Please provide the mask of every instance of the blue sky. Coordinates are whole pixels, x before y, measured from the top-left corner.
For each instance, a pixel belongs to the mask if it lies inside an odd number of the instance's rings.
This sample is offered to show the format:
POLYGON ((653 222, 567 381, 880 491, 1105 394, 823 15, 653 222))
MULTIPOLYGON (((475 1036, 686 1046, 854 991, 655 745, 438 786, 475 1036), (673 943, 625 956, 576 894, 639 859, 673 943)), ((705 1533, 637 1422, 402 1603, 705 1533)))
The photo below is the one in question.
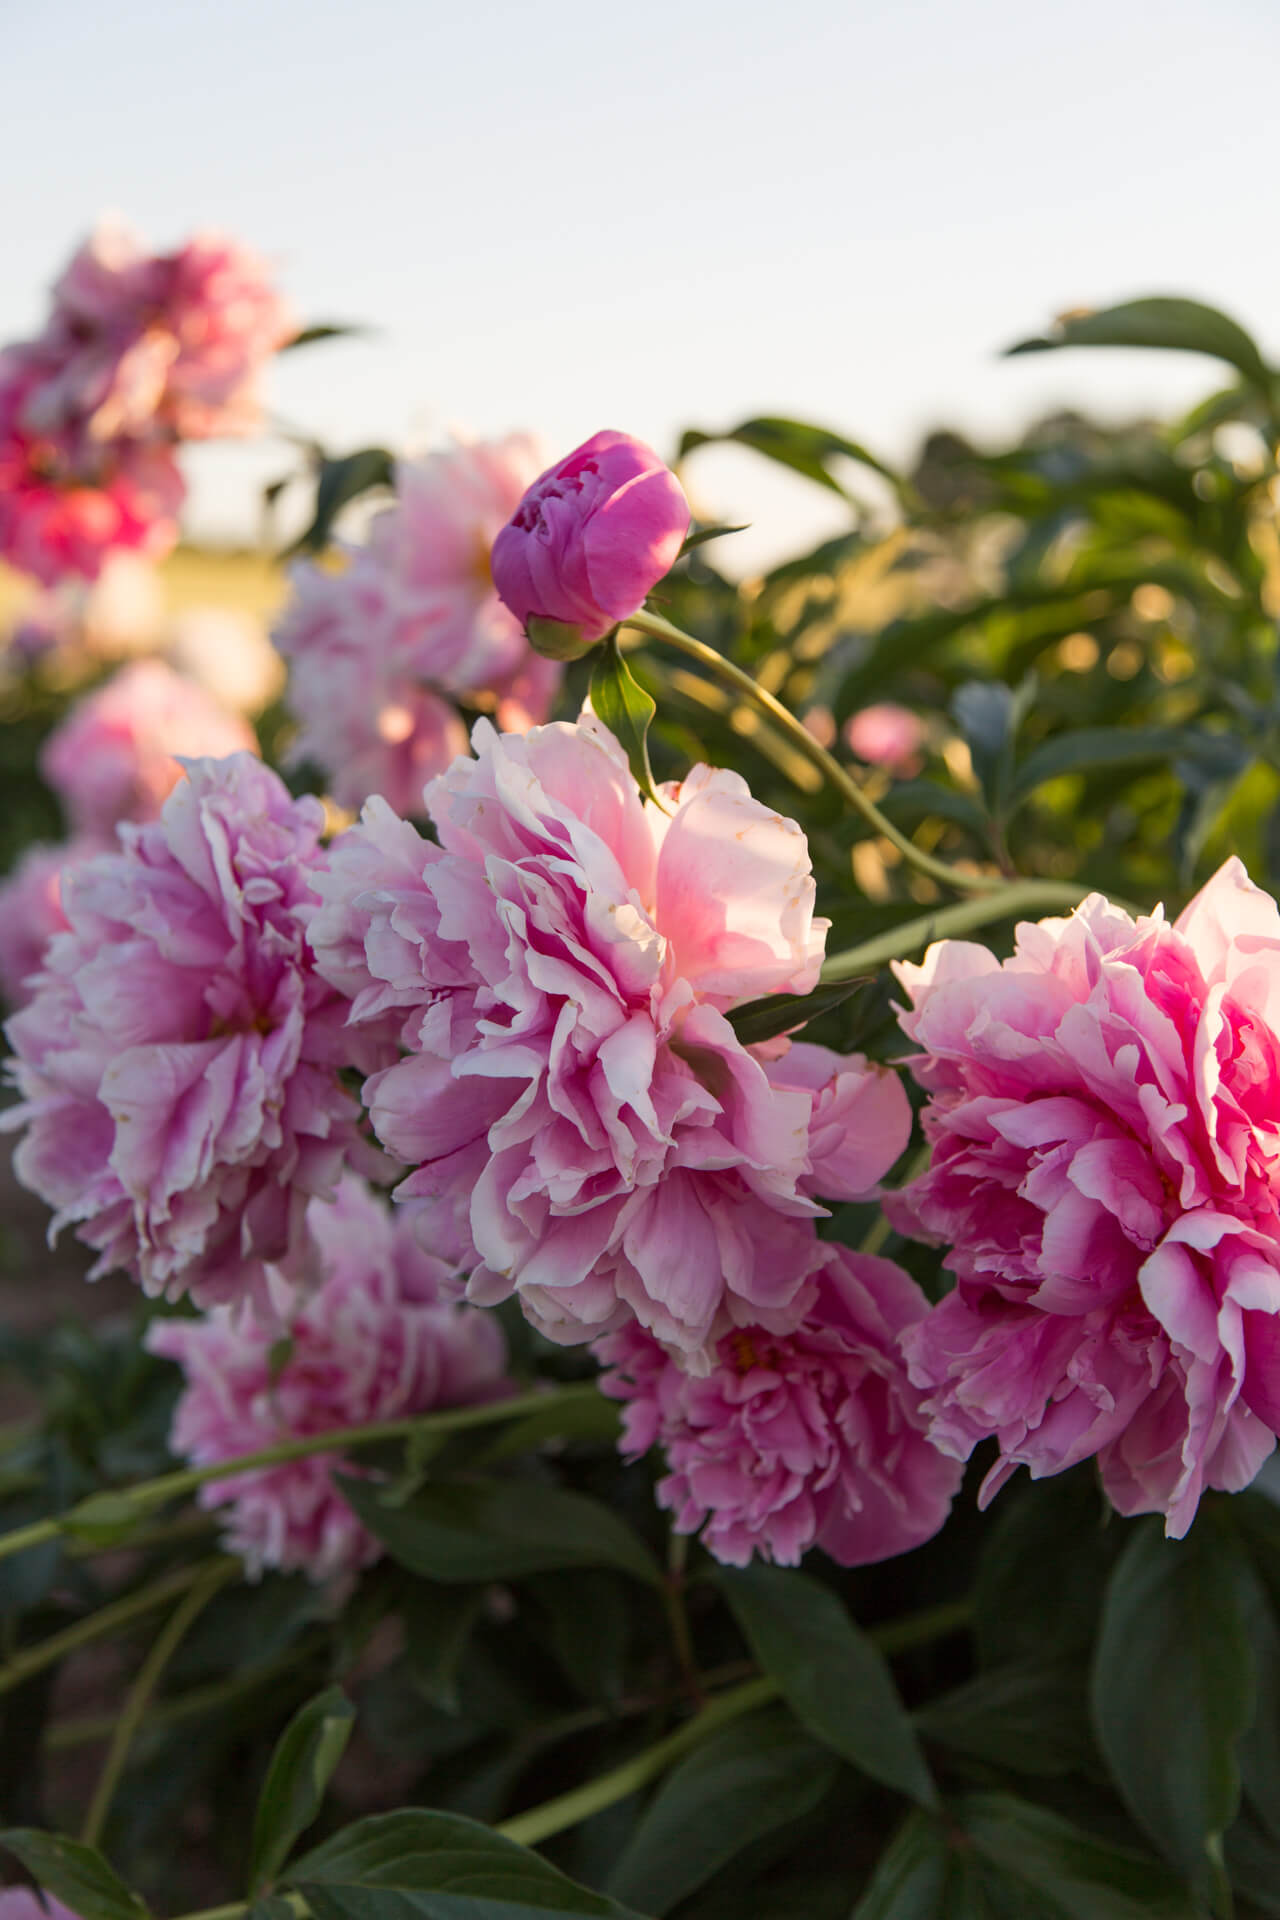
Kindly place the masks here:
MULTIPOLYGON (((272 381, 277 408, 341 448, 370 439, 423 444, 455 424, 483 434, 530 426, 558 451, 608 423, 669 447, 681 424, 723 425, 760 410, 815 417, 901 457, 931 421, 1002 432, 1045 405, 1068 400, 1118 411, 1190 400, 1215 378, 1210 362, 1108 353, 1002 363, 995 350, 1063 308, 1153 291, 1189 291, 1228 307, 1280 354, 1280 255, 1274 187, 1280 12, 1269 0, 1074 0, 1071 6, 996 0, 646 0, 645 6, 497 0, 305 0, 116 0, 0 0, 0 54, 6 83, 0 161, 8 181, 0 336, 19 335, 39 320, 44 286, 99 209, 117 207, 159 246, 200 225, 225 226, 270 255, 305 318, 367 320, 377 336, 298 355, 272 381)), ((703 507, 755 521, 745 553, 763 557, 828 528, 832 510, 813 489, 768 475, 746 454, 701 454, 692 474, 703 507)), ((256 485, 283 470, 279 448, 203 448, 192 463, 192 529, 221 535, 252 529, 256 485)))

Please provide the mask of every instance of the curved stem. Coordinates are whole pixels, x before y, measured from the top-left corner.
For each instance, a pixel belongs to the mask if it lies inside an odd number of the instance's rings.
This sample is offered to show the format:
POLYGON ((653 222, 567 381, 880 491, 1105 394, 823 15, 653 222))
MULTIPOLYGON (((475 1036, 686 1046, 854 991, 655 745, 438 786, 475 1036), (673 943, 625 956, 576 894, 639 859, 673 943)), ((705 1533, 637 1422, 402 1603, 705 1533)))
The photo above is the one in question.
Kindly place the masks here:
POLYGON ((908 863, 932 879, 961 892, 986 892, 1008 884, 999 874, 965 874, 926 853, 900 831, 872 802, 854 778, 807 730, 787 708, 748 674, 712 648, 644 608, 620 624, 675 647, 732 686, 768 714, 792 744, 819 770, 825 780, 857 811, 874 831, 890 841, 908 863))
MULTIPOLYGON (((595 1383, 564 1387, 552 1393, 538 1392, 445 1411, 294 1437, 261 1450, 182 1470, 109 1493, 110 1501, 136 1508, 139 1515, 213 1481, 244 1472, 322 1453, 337 1452, 416 1435, 447 1434, 544 1411, 549 1407, 596 1397, 595 1383)), ((92 1496, 80 1506, 0 1536, 0 1560, 93 1522, 92 1503, 101 1496, 92 1496)), ((114 1535, 108 1544, 114 1548, 124 1543, 114 1535)))
POLYGON ((117 1722, 79 1838, 85 1845, 97 1847, 134 1738, 160 1676, 196 1618, 218 1590, 240 1571, 235 1562, 223 1562, 207 1567, 201 1579, 185 1594, 141 1665, 117 1722))
MULTIPOLYGON (((32 1676, 85 1645, 107 1636, 197 1585, 212 1571, 210 1561, 181 1568, 103 1608, 32 1647, 20 1650, 0 1670, 0 1694, 10 1691, 32 1676)), ((239 1563, 219 1558, 213 1565, 230 1573, 239 1571, 239 1563)))
POLYGON ((1036 880, 1026 880, 1003 885, 1002 890, 979 899, 961 901, 911 919, 859 945, 828 957, 821 971, 821 983, 833 984, 873 971, 892 959, 904 958, 935 940, 974 931, 1001 919, 1032 914, 1055 908, 1071 911, 1091 890, 1078 884, 1036 880))
POLYGON ((719 1727, 779 1696, 777 1683, 765 1677, 747 1682, 717 1697, 682 1727, 618 1767, 573 1790, 498 1825, 498 1833, 529 1847, 585 1819, 651 1782, 719 1727))

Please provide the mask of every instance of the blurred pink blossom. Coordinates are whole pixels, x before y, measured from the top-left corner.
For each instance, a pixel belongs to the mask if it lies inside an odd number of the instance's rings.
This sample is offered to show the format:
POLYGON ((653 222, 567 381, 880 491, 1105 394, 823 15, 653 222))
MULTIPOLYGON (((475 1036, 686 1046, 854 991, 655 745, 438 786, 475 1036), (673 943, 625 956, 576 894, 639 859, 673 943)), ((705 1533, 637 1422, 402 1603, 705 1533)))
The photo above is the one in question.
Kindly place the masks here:
POLYGON ((17 1885, 0 1888, 0 1920, 80 1920, 78 1916, 51 1895, 24 1885, 17 1885))
POLYGON ((913 1381, 924 1391, 936 1442, 960 1459, 991 1435, 1001 1451, 984 1484, 984 1504, 1021 1463, 1038 1479, 1096 1454, 1107 1495, 1122 1513, 1163 1512, 1170 1535, 1186 1532, 1204 1487, 1238 1490, 1255 1476, 1280 1430, 1280 1210, 1274 1173, 1280 1144, 1280 913, 1231 858, 1171 927, 1159 912, 1137 920, 1093 894, 1067 919, 1020 926, 1015 957, 1000 964, 984 947, 949 940, 931 948, 923 964, 896 967, 912 1002, 901 1023, 918 1050, 909 1064, 930 1097, 923 1124, 934 1149, 930 1170, 889 1203, 901 1229, 946 1245, 957 1288, 904 1338, 913 1381))
POLYGON ((585 642, 601 639, 612 627, 642 606, 647 594, 673 567, 689 528, 690 510, 679 481, 650 447, 626 434, 604 429, 538 477, 493 543, 493 577, 499 596, 524 629, 532 619, 556 622, 577 630, 585 642))
POLYGON ((633 1322, 598 1342, 594 1351, 605 1367, 601 1390, 624 1403, 622 1452, 633 1458, 660 1444, 670 1467, 656 1494, 681 1534, 702 1530, 703 1543, 718 1560, 744 1566, 754 1554, 790 1566, 815 1545, 846 1566, 883 1560, 922 1544, 943 1526, 962 1471, 929 1442, 918 1391, 909 1384, 897 1336, 923 1318, 929 1304, 913 1280, 890 1261, 833 1246, 825 1248, 815 1296, 806 1317, 788 1334, 746 1324, 721 1335, 707 1376, 692 1376, 652 1335, 633 1322))
POLYGON ((865 707, 850 717, 844 729, 844 737, 851 750, 862 760, 900 774, 915 774, 923 764, 920 757, 925 738, 924 724, 913 711, 888 702, 865 707))
POLYGON ((7 1126, 26 1128, 13 1159, 18 1178, 55 1208, 54 1230, 71 1223, 99 1256, 93 1275, 123 1267, 151 1294, 191 1294, 201 1306, 265 1292, 263 1265, 295 1270, 307 1197, 331 1192, 346 1161, 372 1169, 381 1159, 362 1139, 358 1105, 339 1082, 344 1067, 366 1072, 387 1059, 389 1035, 347 1029, 345 1004, 315 970, 306 938, 324 858, 320 803, 293 800, 276 775, 244 752, 223 761, 191 761, 156 822, 120 827, 120 851, 100 853, 66 876, 61 900, 70 930, 52 939, 32 1000, 7 1024, 21 1104, 4 1115, 7 1126))
POLYGON ((54 933, 66 931, 68 923, 62 908, 61 889, 62 875, 103 850, 107 843, 94 835, 59 844, 36 843, 28 847, 9 874, 0 883, 0 991, 11 1009, 23 1005, 31 995, 28 983, 42 966, 46 948, 54 933))
POLYGON ((470 1297, 489 1305, 516 1291, 527 1314, 551 1339, 578 1343, 636 1316, 700 1365, 707 1346, 733 1321, 788 1329, 804 1309, 806 1284, 823 1254, 809 1227, 819 1203, 870 1189, 905 1146, 911 1115, 894 1075, 809 1048, 766 1065, 740 1043, 726 1012, 763 994, 811 989, 820 966, 827 923, 813 918, 815 886, 802 830, 754 800, 738 774, 699 767, 653 805, 642 802, 618 742, 592 717, 512 736, 477 723, 474 759, 460 759, 426 791, 439 845, 429 843, 378 800, 334 846, 312 937, 323 973, 353 999, 353 1021, 399 1016, 408 1057, 372 1078, 364 1090, 378 1138, 414 1171, 398 1191, 408 1197, 464 1195, 479 1263, 470 1297), (846 1149, 835 1139, 863 1081, 878 1122, 846 1149))
POLYGON ((378 792, 400 813, 421 813, 424 782, 466 749, 466 731, 456 703, 493 709, 500 728, 518 731, 546 718, 558 689, 561 668, 532 654, 519 625, 494 593, 489 571, 489 546, 537 467, 537 447, 526 435, 452 447, 397 467, 397 501, 374 518, 366 545, 350 551, 340 572, 305 561, 293 568, 293 595, 273 635, 290 665, 289 702, 302 724, 293 757, 320 765, 339 804, 355 807, 378 792))
POLYGON ((246 722, 218 707, 198 685, 181 677, 161 661, 149 658, 124 667, 102 686, 76 703, 46 740, 40 754, 40 773, 61 799, 73 833, 104 836, 121 820, 143 821, 156 818, 182 771, 176 756, 216 757, 242 750, 257 752, 256 737, 246 722))
MULTIPOLYGON (((385 1200, 348 1175, 333 1200, 313 1200, 306 1211, 316 1282, 263 1320, 252 1309, 216 1308, 205 1318, 155 1320, 145 1340, 150 1351, 178 1362, 187 1378, 170 1434, 173 1452, 196 1466, 212 1465, 286 1440, 501 1397, 513 1389, 505 1376, 505 1343, 496 1317, 456 1303, 457 1284, 449 1266, 420 1248, 407 1217, 393 1218, 385 1200)), ((225 1509, 224 1543, 254 1578, 264 1570, 302 1571, 315 1582, 348 1578, 381 1556, 381 1544, 366 1531, 334 1485, 334 1472, 365 1473, 358 1459, 318 1454, 205 1483, 198 1497, 205 1509, 225 1509)))

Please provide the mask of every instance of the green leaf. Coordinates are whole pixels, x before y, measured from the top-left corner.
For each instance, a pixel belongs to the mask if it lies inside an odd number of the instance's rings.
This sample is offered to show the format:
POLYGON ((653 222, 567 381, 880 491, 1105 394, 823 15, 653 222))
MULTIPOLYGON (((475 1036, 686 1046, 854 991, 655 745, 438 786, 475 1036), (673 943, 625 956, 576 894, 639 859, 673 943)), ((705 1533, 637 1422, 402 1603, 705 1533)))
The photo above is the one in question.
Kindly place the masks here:
POLYGON ((357 1820, 292 1867, 288 1882, 302 1893, 316 1920, 535 1920, 548 1915, 596 1916, 598 1920, 637 1920, 614 1900, 579 1886, 537 1855, 474 1821, 446 1813, 408 1809, 357 1820))
POLYGON ((1223 769, 1238 770, 1239 743, 1222 737, 1185 728, 1144 727, 1130 728, 1083 728, 1053 737, 1031 752, 1017 769, 1011 792, 1010 809, 1021 807, 1039 785, 1068 774, 1093 772, 1182 758, 1213 771, 1223 769))
POLYGON ((785 994, 768 995, 732 1009, 726 1016, 743 1046, 750 1046, 796 1030, 843 1003, 863 988, 871 976, 865 975, 819 987, 807 995, 785 994))
POLYGON ((1253 1716, 1253 1661, 1239 1600, 1234 1543, 1205 1511, 1185 1541, 1165 1541, 1158 1519, 1136 1525, 1109 1583, 1093 1670, 1092 1711, 1101 1748, 1119 1791, 1137 1820, 1163 1853, 1203 1895, 1222 1900, 1221 1837, 1236 1815, 1241 1789, 1235 1746, 1253 1716))
POLYGON ((474 1455, 474 1465, 479 1468, 487 1468, 502 1461, 532 1451, 549 1439, 593 1442, 610 1448, 616 1447, 621 1427, 621 1410, 618 1403, 598 1392, 595 1396, 563 1402, 553 1396, 545 1409, 537 1409, 520 1420, 507 1423, 500 1428, 492 1441, 474 1455))
POLYGON ((341 457, 322 459, 318 470, 315 512, 311 524, 288 553, 321 551, 329 540, 335 520, 342 508, 365 493, 377 488, 390 488, 394 480, 394 457, 385 449, 371 446, 341 457))
POLYGON ((432 1704, 453 1715, 458 1711, 457 1670, 470 1640, 483 1595, 483 1589, 416 1582, 407 1590, 402 1610, 406 1636, 406 1659, 415 1685, 432 1704))
POLYGON ((1230 364, 1252 384, 1268 392, 1272 375, 1251 336, 1237 323, 1215 308, 1182 297, 1149 296, 1109 308, 1061 316, 1051 334, 1024 340, 1005 351, 1013 355, 1077 346, 1116 346, 1181 350, 1211 355, 1230 364))
POLYGON ((66 1533, 88 1545, 105 1547, 125 1538, 139 1523, 140 1511, 137 1503, 121 1492, 104 1491, 86 1498, 68 1511, 62 1518, 62 1528, 66 1533))
POLYGON ((952 713, 970 749, 974 769, 990 811, 996 819, 1003 819, 1010 803, 1016 735, 1035 698, 1037 683, 1031 675, 1016 690, 998 681, 969 681, 959 687, 952 699, 952 713))
POLYGON ((367 326, 341 323, 317 323, 304 328, 280 346, 278 352, 286 352, 335 338, 365 336, 371 331, 367 326))
POLYGON ((662 1916, 763 1835, 811 1813, 827 1792, 839 1771, 836 1759, 801 1730, 788 1712, 770 1709, 724 1727, 705 1740, 668 1775, 649 1804, 608 1879, 609 1892, 650 1914, 662 1916))
POLYGON ((881 1653, 855 1625, 836 1596, 807 1575, 758 1563, 743 1570, 723 1570, 717 1578, 760 1665, 777 1683, 789 1705, 809 1732, 869 1776, 930 1807, 937 1804, 937 1792, 914 1731, 881 1653))
POLYGON ((1037 1483, 1011 1485, 988 1518, 975 1581, 974 1632, 983 1666, 1060 1656, 1088 1648, 1093 1641, 1106 1584, 1123 1541, 1121 1529, 1104 1504, 1091 1466, 1037 1483))
POLYGON ((917 1811, 909 1816, 882 1857, 853 1914, 851 1920, 965 1920, 966 1913, 976 1917, 982 1910, 958 1904, 962 1890, 954 1884, 953 1873, 956 1862, 948 1843, 946 1832, 936 1819, 917 1811))
POLYGON ((712 540, 747 530, 747 523, 735 525, 711 525, 696 528, 687 534, 676 559, 685 557, 688 553, 712 540))
POLYGON ((982 1673, 916 1712, 916 1726, 925 1737, 956 1752, 996 1766, 1032 1776, 1065 1774, 1097 1763, 1087 1713, 1087 1678, 1078 1659, 1022 1661, 982 1673))
POLYGON ((987 1885, 1003 1883, 1012 1899, 1011 1913, 1050 1920, 1161 1920, 1197 1920, 1197 1908, 1175 1877, 1149 1856, 1105 1842, 1057 1815, 1005 1794, 977 1794, 964 1797, 955 1809, 964 1837, 981 1859, 987 1885))
POLYGON ((252 1891, 259 1893, 275 1879, 299 1835, 317 1818, 327 1785, 347 1743, 354 1720, 354 1707, 338 1687, 332 1687, 305 1704, 293 1717, 276 1746, 257 1805, 251 1847, 249 1881, 252 1891))
POLYGON ((528 1590, 547 1615, 549 1647, 569 1681, 584 1697, 614 1707, 624 1692, 627 1653, 631 1635, 632 1613, 629 1590, 613 1571, 598 1568, 562 1569, 529 1577, 528 1590))
POLYGON ((82 1920, 146 1920, 148 1910, 141 1898, 127 1887, 97 1849, 65 1836, 36 1829, 13 1828, 0 1831, 0 1845, 19 1859, 44 1891, 60 1901, 82 1920))
POLYGON ((445 1582, 505 1579, 567 1566, 612 1566, 649 1584, 661 1585, 661 1573, 639 1537, 604 1505, 584 1495, 532 1480, 477 1480, 429 1483, 401 1507, 384 1507, 377 1483, 340 1477, 340 1490, 365 1524, 400 1563, 430 1579, 445 1582))
POLYGON ((864 465, 891 482, 901 492, 905 484, 895 471, 860 444, 826 428, 782 417, 768 416, 751 419, 732 429, 719 434, 690 429, 683 434, 676 458, 681 461, 698 447, 724 440, 746 446, 810 479, 829 490, 847 498, 846 489, 830 470, 829 462, 840 456, 864 465))
POLYGON ((606 640, 591 674, 590 687, 591 706, 598 718, 613 734, 625 751, 633 778, 643 797, 656 801, 647 743, 648 729, 657 711, 656 702, 635 679, 620 652, 615 633, 606 640))

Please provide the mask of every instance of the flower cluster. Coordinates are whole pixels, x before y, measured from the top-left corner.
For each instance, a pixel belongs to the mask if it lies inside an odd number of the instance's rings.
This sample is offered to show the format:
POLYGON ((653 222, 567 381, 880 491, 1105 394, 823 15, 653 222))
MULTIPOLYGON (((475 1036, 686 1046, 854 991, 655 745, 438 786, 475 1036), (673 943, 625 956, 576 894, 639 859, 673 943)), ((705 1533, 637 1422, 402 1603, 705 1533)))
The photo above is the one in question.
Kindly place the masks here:
POLYGON ((347 1030, 344 1003, 316 972, 306 940, 325 857, 319 843, 324 814, 315 800, 294 801, 274 774, 243 752, 222 761, 192 761, 155 822, 120 828, 120 851, 100 853, 63 876, 62 907, 69 929, 51 941, 29 1005, 8 1022, 14 1077, 23 1101, 5 1120, 26 1130, 14 1157, 17 1176, 55 1208, 54 1229, 71 1222, 99 1255, 94 1273, 124 1267, 152 1294, 190 1292, 201 1305, 269 1292, 270 1268, 292 1270, 299 1255, 307 1199, 332 1190, 344 1163, 378 1164, 360 1132, 358 1106, 339 1082, 344 1067, 367 1071, 386 1057, 386 1035, 347 1030))
POLYGON ((378 792, 401 814, 420 811, 423 783, 466 750, 467 734, 457 706, 494 710, 499 727, 519 731, 547 717, 559 683, 560 668, 530 652, 519 623, 497 597, 490 574, 489 547, 537 469, 537 448, 525 435, 497 441, 458 445, 396 467, 396 503, 375 515, 366 544, 350 550, 340 571, 303 561, 292 570, 293 595, 273 635, 290 668, 288 701, 300 724, 293 759, 314 762, 324 771, 336 801, 352 808, 378 792))
POLYGON ((40 336, 0 352, 0 555, 47 583, 72 572, 94 578, 107 552, 124 547, 160 554, 172 544, 184 488, 171 451, 178 441, 249 431, 258 423, 257 377, 264 362, 296 329, 262 262, 219 235, 197 235, 171 254, 149 255, 120 223, 105 222, 74 257, 54 287, 50 315, 40 336))
MULTIPOLYGON (((457 1303, 458 1282, 448 1265, 422 1250, 405 1215, 393 1219, 387 1204, 350 1174, 341 1181, 335 1200, 312 1201, 305 1222, 317 1278, 309 1289, 293 1292, 271 1317, 221 1306, 200 1320, 164 1319, 153 1323, 146 1340, 150 1351, 178 1362, 187 1380, 176 1409, 171 1439, 174 1452, 197 1466, 216 1464, 287 1440, 499 1397, 510 1391, 503 1337, 495 1317, 457 1303)), ((382 1550, 337 1491, 332 1474, 364 1472, 357 1463, 329 1454, 315 1454, 207 1482, 198 1496, 205 1508, 225 1509, 224 1543, 256 1575, 264 1569, 301 1570, 316 1582, 348 1577, 374 1561, 382 1550)))
POLYGON ((1001 1450, 983 1488, 988 1500, 1021 1462, 1038 1478, 1095 1455, 1109 1499, 1122 1513, 1163 1512, 1171 1535, 1186 1532, 1204 1488, 1240 1489, 1254 1477, 1280 1430, 1280 1197, 1275 1172, 1280 1139, 1280 912, 1230 859, 1172 926, 1159 913, 1136 920, 1095 894, 1069 918, 1021 927, 1015 957, 1001 964, 984 947, 953 941, 932 947, 923 965, 896 969, 912 1001, 901 1022, 918 1050, 910 1065, 929 1096, 924 1128, 934 1147, 930 1170, 894 1201, 902 1228, 946 1245, 957 1288, 903 1337, 913 1380, 926 1395, 934 1440, 960 1459, 991 1435, 1001 1450))

